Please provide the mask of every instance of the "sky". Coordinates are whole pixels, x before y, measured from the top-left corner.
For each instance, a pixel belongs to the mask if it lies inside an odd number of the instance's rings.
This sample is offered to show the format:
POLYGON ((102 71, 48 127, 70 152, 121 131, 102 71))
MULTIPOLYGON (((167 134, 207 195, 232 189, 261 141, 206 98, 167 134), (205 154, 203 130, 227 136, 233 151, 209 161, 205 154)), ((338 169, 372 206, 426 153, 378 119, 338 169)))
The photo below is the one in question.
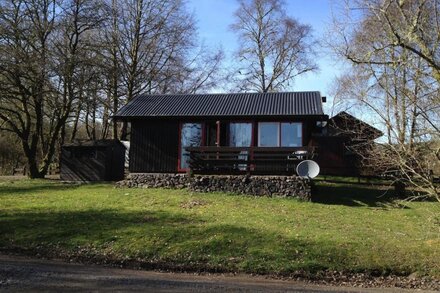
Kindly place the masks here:
MULTIPOLYGON (((222 47, 226 54, 226 62, 231 62, 233 59, 232 53, 237 49, 238 40, 235 34, 229 28, 230 24, 234 21, 233 15, 238 6, 237 0, 188 0, 188 8, 194 12, 197 23, 199 35, 200 39, 208 46, 214 48, 222 47)), ((304 24, 308 24, 312 27, 314 37, 319 40, 323 38, 326 32, 328 25, 331 21, 331 0, 285 0, 287 15, 295 18, 304 24)), ((294 83, 293 90, 298 91, 320 91, 323 96, 327 96, 329 101, 326 106, 327 108, 331 102, 331 86, 334 79, 340 72, 339 65, 332 59, 331 54, 324 49, 317 48, 319 55, 316 61, 320 69, 317 73, 309 73, 304 76, 297 77, 294 83)))

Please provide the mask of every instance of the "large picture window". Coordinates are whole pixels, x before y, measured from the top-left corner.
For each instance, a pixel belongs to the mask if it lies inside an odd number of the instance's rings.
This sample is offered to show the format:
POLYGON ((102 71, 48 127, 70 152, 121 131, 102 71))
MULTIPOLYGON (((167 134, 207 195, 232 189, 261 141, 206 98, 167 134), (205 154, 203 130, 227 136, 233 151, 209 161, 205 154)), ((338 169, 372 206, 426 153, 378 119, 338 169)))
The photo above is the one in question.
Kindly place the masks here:
POLYGON ((189 152, 184 149, 187 147, 197 147, 202 145, 202 123, 183 123, 181 126, 181 130, 180 153, 180 169, 184 170, 189 167, 189 152))
POLYGON ((235 147, 250 147, 252 142, 252 123, 230 123, 229 126, 229 145, 235 147))
POLYGON ((302 146, 302 123, 286 122, 260 122, 258 125, 258 146, 263 147, 297 147, 302 146))

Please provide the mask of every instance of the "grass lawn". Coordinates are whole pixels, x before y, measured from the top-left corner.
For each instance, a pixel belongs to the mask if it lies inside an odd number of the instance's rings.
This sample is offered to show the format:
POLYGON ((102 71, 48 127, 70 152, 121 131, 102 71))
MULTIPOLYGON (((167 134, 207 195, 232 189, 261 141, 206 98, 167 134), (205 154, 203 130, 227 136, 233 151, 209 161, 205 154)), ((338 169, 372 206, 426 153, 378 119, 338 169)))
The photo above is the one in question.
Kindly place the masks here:
POLYGON ((264 198, 219 194, 202 194, 179 190, 151 189, 115 189, 111 184, 65 185, 55 181, 31 180, 9 181, 4 179, 0 184, 0 249, 24 249, 32 252, 47 251, 61 255, 80 255, 97 259, 107 258, 115 261, 134 260, 154 266, 188 268, 192 269, 287 275, 299 270, 312 273, 324 269, 357 272, 373 272, 381 274, 408 274, 415 273, 440 278, 440 204, 435 202, 421 202, 401 203, 389 201, 386 197, 379 197, 382 191, 365 186, 319 183, 317 195, 313 203, 281 198, 264 198))

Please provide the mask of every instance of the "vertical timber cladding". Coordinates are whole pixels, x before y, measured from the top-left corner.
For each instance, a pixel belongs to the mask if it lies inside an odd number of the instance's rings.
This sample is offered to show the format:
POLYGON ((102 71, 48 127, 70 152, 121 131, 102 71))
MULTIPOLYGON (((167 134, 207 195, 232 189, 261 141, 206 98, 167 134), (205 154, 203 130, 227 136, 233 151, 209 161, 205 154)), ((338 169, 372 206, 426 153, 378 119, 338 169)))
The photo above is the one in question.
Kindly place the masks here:
POLYGON ((179 125, 178 121, 174 121, 162 120, 158 121, 150 120, 131 121, 131 134, 129 166, 129 171, 133 173, 177 172, 178 158, 178 153, 179 125))

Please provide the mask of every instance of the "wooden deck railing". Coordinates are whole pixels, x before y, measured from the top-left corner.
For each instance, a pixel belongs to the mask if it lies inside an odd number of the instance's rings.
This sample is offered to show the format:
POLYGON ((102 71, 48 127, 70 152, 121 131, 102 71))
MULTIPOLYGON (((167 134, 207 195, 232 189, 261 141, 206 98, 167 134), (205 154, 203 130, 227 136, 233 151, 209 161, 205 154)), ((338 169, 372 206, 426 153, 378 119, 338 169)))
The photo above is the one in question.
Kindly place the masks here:
POLYGON ((214 147, 189 147, 185 149, 189 152, 190 161, 189 159, 190 170, 195 173, 212 174, 232 174, 236 173, 261 174, 293 174, 298 163, 303 160, 308 159, 312 159, 316 155, 316 151, 315 147, 214 147))

